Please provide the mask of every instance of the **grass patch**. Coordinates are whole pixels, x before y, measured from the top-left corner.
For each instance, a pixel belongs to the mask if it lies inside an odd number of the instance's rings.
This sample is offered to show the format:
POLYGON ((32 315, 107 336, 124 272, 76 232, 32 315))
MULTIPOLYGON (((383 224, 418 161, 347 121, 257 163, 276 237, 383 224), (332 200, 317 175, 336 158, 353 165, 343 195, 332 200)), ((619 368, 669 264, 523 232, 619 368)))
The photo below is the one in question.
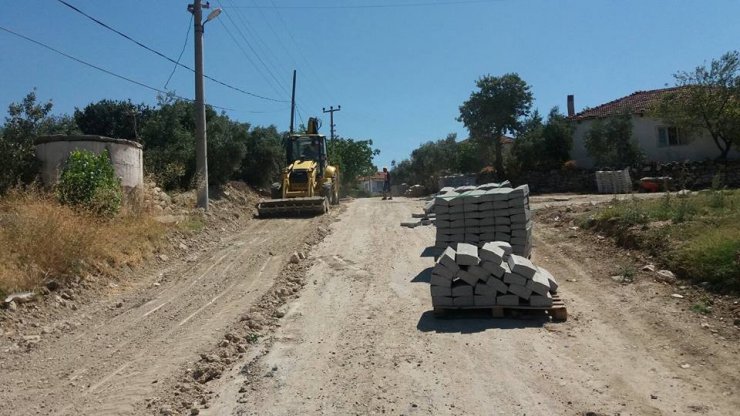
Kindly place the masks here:
POLYGON ((723 292, 740 292, 740 190, 715 190, 684 196, 665 194, 661 199, 643 200, 635 198, 623 201, 615 201, 579 221, 582 226, 608 233, 616 237, 618 243, 631 248, 643 249, 658 257, 663 264, 681 277, 698 283, 709 282, 711 288, 723 292))
POLYGON ((121 265, 134 265, 156 252, 166 228, 148 216, 128 210, 113 218, 103 218, 60 204, 53 195, 37 191, 18 192, 12 191, 0 200, 0 292, 9 293, 13 291, 33 289, 47 279, 65 280, 88 272, 109 273, 121 265))

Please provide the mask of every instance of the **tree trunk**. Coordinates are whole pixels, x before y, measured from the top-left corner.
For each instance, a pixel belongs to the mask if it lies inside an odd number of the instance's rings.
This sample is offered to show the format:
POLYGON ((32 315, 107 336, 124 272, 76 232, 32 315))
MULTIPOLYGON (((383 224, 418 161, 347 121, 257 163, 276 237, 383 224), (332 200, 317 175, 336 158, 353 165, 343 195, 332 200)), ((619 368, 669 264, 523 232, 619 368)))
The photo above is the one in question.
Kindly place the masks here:
POLYGON ((726 160, 732 145, 732 141, 725 139, 719 135, 712 134, 712 137, 716 145, 721 153, 717 160, 726 160))

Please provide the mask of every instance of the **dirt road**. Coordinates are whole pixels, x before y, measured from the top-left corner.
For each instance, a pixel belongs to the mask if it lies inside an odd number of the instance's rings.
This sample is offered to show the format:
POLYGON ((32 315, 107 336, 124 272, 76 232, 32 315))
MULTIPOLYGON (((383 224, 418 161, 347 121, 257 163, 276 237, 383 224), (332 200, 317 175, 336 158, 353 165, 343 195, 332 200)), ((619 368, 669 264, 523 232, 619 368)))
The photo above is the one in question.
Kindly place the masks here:
POLYGON ((206 414, 289 415, 293 414, 566 415, 584 414, 633 415, 694 414, 731 415, 740 410, 738 345, 709 336, 679 303, 653 282, 624 286, 613 283, 599 266, 609 262, 595 250, 572 245, 553 228, 537 227, 534 259, 560 277, 563 295, 570 309, 571 320, 558 324, 527 320, 458 319, 436 320, 431 313, 428 286, 430 257, 419 257, 434 240, 432 227, 405 229, 398 224, 420 210, 420 202, 357 200, 333 227, 333 234, 312 253, 319 261, 309 272, 308 285, 300 299, 293 302, 267 353, 260 361, 254 377, 234 373, 220 388, 220 396, 206 414))
MULTIPOLYGON (((223 374, 203 386, 212 393, 196 407, 201 415, 392 414, 463 415, 657 415, 736 415, 740 405, 740 349, 736 341, 710 332, 682 299, 671 298, 671 289, 646 278, 623 286, 608 279, 616 264, 611 252, 566 236, 562 228, 536 222, 534 260, 557 276, 571 316, 566 323, 550 323, 540 319, 495 319, 468 316, 460 319, 435 319, 431 311, 428 284, 433 259, 426 248, 434 241, 434 227, 402 228, 398 224, 421 210, 422 202, 403 199, 384 201, 377 199, 354 200, 330 227, 331 234, 310 252, 301 291, 296 292, 261 338, 229 365, 223 374)), ((67 333, 41 334, 42 342, 29 352, 15 352, 0 359, 0 414, 164 414, 161 407, 145 407, 155 396, 177 404, 183 386, 177 382, 201 353, 211 352, 230 326, 274 285, 293 250, 305 249, 304 242, 332 218, 257 221, 190 258, 170 262, 164 270, 153 270, 133 287, 77 311, 67 333)))
POLYGON ((76 415, 135 414, 135 405, 150 397, 157 384, 178 372, 180 367, 196 360, 198 352, 209 348, 223 335, 223 331, 270 288, 281 269, 295 250, 301 250, 311 234, 315 234, 318 223, 327 219, 276 219, 268 221, 253 221, 241 232, 223 237, 209 248, 192 254, 187 258, 170 260, 161 268, 155 268, 135 282, 135 286, 104 298, 99 302, 82 307, 58 328, 28 328, 25 333, 42 340, 27 352, 12 351, 0 360, 0 414, 55 414, 76 415))

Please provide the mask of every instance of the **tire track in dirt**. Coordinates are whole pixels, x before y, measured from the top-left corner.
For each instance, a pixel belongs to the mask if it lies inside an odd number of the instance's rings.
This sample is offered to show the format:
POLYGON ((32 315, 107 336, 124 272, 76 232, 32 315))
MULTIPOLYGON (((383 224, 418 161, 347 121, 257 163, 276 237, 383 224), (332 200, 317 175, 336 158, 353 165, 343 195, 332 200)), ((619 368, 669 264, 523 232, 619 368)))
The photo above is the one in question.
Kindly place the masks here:
POLYGON ((220 243, 190 259, 173 261, 171 265, 152 273, 146 273, 141 285, 148 288, 137 291, 123 304, 132 306, 128 308, 100 308, 105 302, 81 308, 77 316, 82 323, 75 332, 57 339, 47 338, 34 350, 0 360, 2 408, 0 414, 34 413, 53 414, 132 414, 136 403, 142 401, 155 389, 158 382, 187 363, 197 359, 197 352, 219 339, 220 333, 269 288, 292 252, 303 248, 304 241, 316 230, 319 219, 277 219, 266 221, 251 221, 244 230, 232 235, 224 235, 220 243), (168 279, 157 288, 151 284, 163 271, 168 279))

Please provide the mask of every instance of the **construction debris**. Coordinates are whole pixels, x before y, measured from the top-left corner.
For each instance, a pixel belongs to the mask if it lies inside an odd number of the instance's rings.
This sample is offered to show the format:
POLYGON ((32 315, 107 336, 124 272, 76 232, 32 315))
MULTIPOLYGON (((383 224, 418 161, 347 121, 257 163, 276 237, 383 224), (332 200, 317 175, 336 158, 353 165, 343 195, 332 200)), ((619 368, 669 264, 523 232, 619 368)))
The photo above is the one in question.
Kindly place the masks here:
POLYGON ((492 183, 481 185, 477 187, 469 186, 442 189, 434 201, 433 211, 436 215, 435 222, 437 230, 435 247, 444 248, 460 243, 469 243, 480 247, 487 242, 500 241, 509 243, 514 254, 528 258, 531 253, 532 220, 529 205, 529 189, 526 184, 513 189, 508 181, 500 184, 492 183))
POLYGON ((480 249, 475 245, 464 243, 457 244, 457 249, 448 246, 437 260, 431 276, 431 292, 433 307, 438 308, 512 306, 551 307, 553 303, 553 295, 557 293, 558 285, 550 272, 543 268, 535 266, 531 261, 524 257, 510 253, 511 246, 506 242, 495 241, 484 244, 480 249))

